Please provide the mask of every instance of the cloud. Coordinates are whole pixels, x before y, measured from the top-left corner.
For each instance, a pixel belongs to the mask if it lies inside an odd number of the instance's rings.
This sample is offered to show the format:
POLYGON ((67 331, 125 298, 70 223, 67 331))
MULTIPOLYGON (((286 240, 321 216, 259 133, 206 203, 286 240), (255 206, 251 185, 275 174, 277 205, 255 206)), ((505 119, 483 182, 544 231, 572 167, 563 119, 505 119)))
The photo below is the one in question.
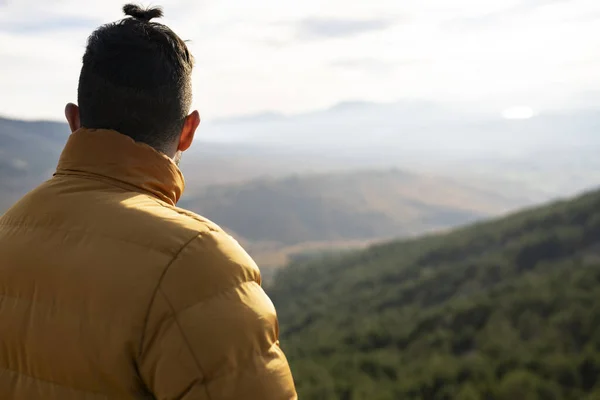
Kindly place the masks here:
POLYGON ((345 69, 355 69, 371 71, 384 71, 388 70, 392 67, 391 63, 387 62, 383 60, 371 58, 347 58, 347 59, 334 60, 331 64, 334 67, 345 69))
POLYGON ((522 0, 521 5, 524 8, 533 8, 550 4, 563 3, 573 1, 571 0, 522 0))
POLYGON ((331 66, 342 70, 357 71, 375 74, 384 74, 392 72, 402 67, 412 66, 426 62, 425 60, 416 58, 412 59, 400 59, 396 60, 368 57, 354 57, 352 58, 346 58, 334 60, 330 64, 331 66))
POLYGON ((366 33, 381 31, 385 30, 393 25, 393 21, 386 19, 346 19, 324 18, 308 18, 301 21, 297 24, 297 28, 298 36, 303 39, 334 38, 351 37, 366 33))
POLYGON ((488 28, 493 28, 505 23, 516 17, 523 18, 533 13, 542 7, 555 5, 572 2, 574 0, 521 0, 511 5, 478 15, 454 18, 447 21, 443 24, 445 28, 462 30, 488 28))
POLYGON ((50 18, 32 18, 22 21, 15 20, 7 21, 0 25, 0 31, 10 33, 28 35, 33 35, 58 31, 68 31, 76 29, 92 29, 97 26, 101 25, 102 21, 91 18, 52 17, 50 18))

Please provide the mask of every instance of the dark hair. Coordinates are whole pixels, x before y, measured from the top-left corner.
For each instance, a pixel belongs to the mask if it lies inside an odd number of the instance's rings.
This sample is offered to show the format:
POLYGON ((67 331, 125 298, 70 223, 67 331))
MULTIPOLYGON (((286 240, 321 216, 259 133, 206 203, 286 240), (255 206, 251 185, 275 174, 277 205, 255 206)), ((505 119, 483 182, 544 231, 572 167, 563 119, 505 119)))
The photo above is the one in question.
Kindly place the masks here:
POLYGON ((81 125, 87 128, 112 129, 164 152, 181 131, 183 124, 191 106, 191 74, 194 61, 185 43, 168 26, 150 21, 163 15, 161 8, 144 9, 130 3, 122 8, 128 18, 102 26, 92 33, 88 40, 79 81, 78 96, 81 125))

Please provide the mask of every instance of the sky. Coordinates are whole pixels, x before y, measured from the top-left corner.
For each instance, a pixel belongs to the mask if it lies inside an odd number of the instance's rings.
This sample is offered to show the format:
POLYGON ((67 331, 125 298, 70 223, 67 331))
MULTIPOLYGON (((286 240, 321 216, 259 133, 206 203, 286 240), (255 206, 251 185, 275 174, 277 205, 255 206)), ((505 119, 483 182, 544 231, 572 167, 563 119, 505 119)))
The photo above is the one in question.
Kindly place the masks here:
MULTIPOLYGON (((141 5, 163 5, 165 17, 161 20, 188 41, 197 63, 194 74, 194 105, 206 120, 265 112, 296 114, 327 108, 346 101, 391 102, 414 99, 426 100, 475 109, 496 109, 504 115, 529 114, 540 110, 584 107, 600 99, 600 0, 302 0, 165 0, 141 5)), ((19 118, 61 120, 65 103, 76 100, 77 80, 87 36, 98 26, 121 18, 123 1, 43 0, 0 0, 0 115, 19 118)))

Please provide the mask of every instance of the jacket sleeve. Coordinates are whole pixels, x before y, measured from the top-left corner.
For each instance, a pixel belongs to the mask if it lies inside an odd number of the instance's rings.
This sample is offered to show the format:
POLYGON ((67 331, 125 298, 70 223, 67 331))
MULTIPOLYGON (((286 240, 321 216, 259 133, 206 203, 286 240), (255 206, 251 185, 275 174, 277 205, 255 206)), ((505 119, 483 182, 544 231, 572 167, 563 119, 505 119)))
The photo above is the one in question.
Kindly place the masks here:
POLYGON ((166 269, 150 305, 138 360, 138 367, 142 380, 156 399, 209 400, 251 399, 284 400, 297 398, 293 380, 286 358, 279 346, 277 317, 273 304, 261 287, 259 269, 238 243, 225 233, 210 231, 192 239, 179 253, 166 269))

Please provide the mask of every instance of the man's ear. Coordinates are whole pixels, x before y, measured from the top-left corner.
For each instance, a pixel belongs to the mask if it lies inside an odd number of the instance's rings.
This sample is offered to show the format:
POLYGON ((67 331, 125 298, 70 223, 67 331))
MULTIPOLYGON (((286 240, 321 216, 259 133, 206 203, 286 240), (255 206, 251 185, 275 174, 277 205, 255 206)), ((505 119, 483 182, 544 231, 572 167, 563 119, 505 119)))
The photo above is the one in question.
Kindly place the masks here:
POLYGON ((183 129, 180 138, 177 150, 183 152, 187 150, 191 145, 193 141, 195 133, 200 123, 200 117, 199 112, 196 110, 186 117, 183 129))
POLYGON ((79 107, 72 103, 68 103, 65 108, 65 116, 68 122, 70 129, 72 133, 81 128, 79 107))

